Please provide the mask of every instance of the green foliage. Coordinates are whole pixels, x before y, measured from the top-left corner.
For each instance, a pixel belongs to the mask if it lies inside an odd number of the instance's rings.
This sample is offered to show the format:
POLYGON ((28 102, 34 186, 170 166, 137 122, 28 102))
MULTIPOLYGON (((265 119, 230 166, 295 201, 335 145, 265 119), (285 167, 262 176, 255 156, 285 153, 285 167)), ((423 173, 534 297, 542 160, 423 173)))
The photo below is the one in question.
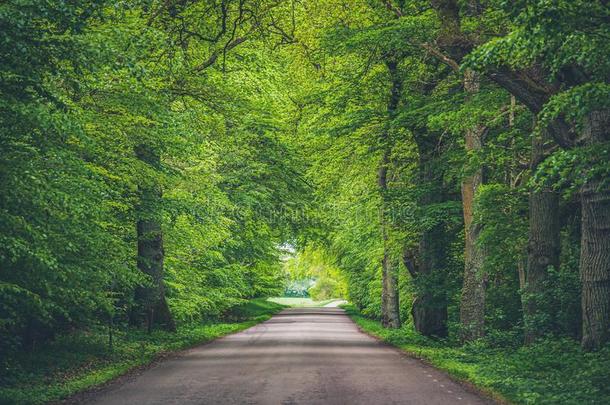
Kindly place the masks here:
MULTIPOLYGON (((124 324, 134 307, 134 290, 152 282, 136 269, 135 224, 140 189, 150 187, 163 190, 163 199, 146 205, 146 216, 162 223, 165 255, 165 280, 170 310, 179 322, 186 323, 220 316, 231 307, 250 298, 277 294, 283 285, 277 245, 296 234, 302 220, 285 207, 303 206, 308 186, 301 179, 302 168, 296 147, 289 142, 291 113, 281 101, 286 95, 286 76, 275 67, 281 62, 262 41, 255 46, 243 46, 237 60, 225 57, 221 67, 213 63, 198 74, 193 74, 193 56, 200 52, 218 60, 219 44, 179 43, 175 23, 161 4, 122 3, 112 8, 94 0, 61 4, 15 0, 0 5, 3 36, 0 91, 1 194, 0 199, 0 338, 8 343, 0 348, 0 353, 31 347, 73 328, 93 327, 110 322, 124 324), (140 161, 134 151, 144 144, 161 157, 158 165, 140 161)), ((185 24, 203 36, 214 33, 216 21, 194 18, 203 4, 193 4, 183 10, 185 24)), ((270 10, 259 8, 261 19, 270 10)))
POLYGON ((287 258, 284 263, 284 271, 288 285, 285 291, 285 295, 298 295, 299 291, 302 291, 301 296, 310 296, 313 300, 320 301, 335 298, 345 298, 347 291, 346 282, 343 274, 334 262, 337 261, 321 248, 310 245, 298 252, 292 257, 287 258))
MULTIPOLYGON (((599 378, 607 375, 607 350, 586 356, 565 336, 576 337, 580 331, 579 230, 578 192, 588 181, 599 181, 602 190, 610 177, 608 138, 583 141, 592 113, 610 109, 609 10, 605 0, 458 1, 448 15, 438 9, 453 2, 340 0, 305 1, 231 0, 219 2, 124 1, 117 4, 100 0, 56 1, 10 0, 0 4, 0 341, 0 367, 9 367, 6 382, 20 385, 30 371, 18 368, 12 360, 51 341, 62 354, 58 370, 99 360, 100 366, 65 385, 8 388, 13 400, 31 387, 37 400, 52 399, 110 377, 152 358, 156 352, 234 329, 186 326, 224 318, 240 321, 274 309, 252 298, 278 295, 288 286, 293 294, 319 299, 346 297, 366 317, 381 319, 382 260, 385 256, 398 270, 401 319, 409 325, 413 300, 427 295, 431 305, 448 309, 450 335, 447 341, 424 340, 408 326, 389 332, 358 316, 358 322, 456 374, 524 403, 589 402, 609 396, 599 378), (527 274, 528 194, 549 187, 561 193, 561 265, 549 270, 538 296, 521 296, 519 274, 527 274), (161 226, 163 237, 163 282, 170 311, 180 327, 176 337, 156 331, 150 337, 127 328, 138 308, 138 292, 159 282, 138 270, 136 220, 145 218, 161 226), (456 347, 464 265, 464 212, 473 209, 478 248, 485 254, 480 276, 486 285, 486 338, 460 348, 456 347), (464 206, 461 183, 479 171, 483 177, 472 206, 464 206), (553 333, 533 345, 520 349, 523 327, 534 324, 553 333), (123 340, 114 354, 102 350, 102 329, 111 324, 123 340), (522 298, 554 310, 523 318, 522 298), (463 74, 477 71, 476 90, 466 88, 463 74), (470 145, 464 135, 479 131, 481 145, 470 145), (143 189, 163 192, 159 199, 143 199, 143 189), (147 161, 136 153, 144 148, 157 158, 147 161), (71 356, 64 349, 71 344, 84 349, 71 356), (295 250, 291 258, 283 257, 286 245, 295 250)), ((38 382, 46 369, 55 373, 48 354, 35 375, 38 382)))
MULTIPOLYGON (((90 319, 109 316, 115 303, 141 279, 135 271, 127 241, 132 233, 129 222, 133 215, 127 207, 130 197, 122 193, 126 185, 118 172, 112 173, 94 157, 101 147, 86 129, 86 115, 76 103, 80 83, 76 81, 77 75, 84 75, 100 63, 88 53, 99 45, 89 39, 84 26, 100 11, 98 2, 79 2, 61 5, 53 3, 12 2, 1 5, 2 32, 7 35, 2 45, 2 64, 0 137, 2 150, 0 183, 3 191, 0 200, 0 236, 3 246, 0 255, 0 274, 2 297, 0 308, 0 336, 10 344, 2 345, 1 353, 21 344, 30 346, 53 335, 56 330, 88 323, 90 319)), ((106 153, 116 154, 116 143, 103 148, 106 153)))

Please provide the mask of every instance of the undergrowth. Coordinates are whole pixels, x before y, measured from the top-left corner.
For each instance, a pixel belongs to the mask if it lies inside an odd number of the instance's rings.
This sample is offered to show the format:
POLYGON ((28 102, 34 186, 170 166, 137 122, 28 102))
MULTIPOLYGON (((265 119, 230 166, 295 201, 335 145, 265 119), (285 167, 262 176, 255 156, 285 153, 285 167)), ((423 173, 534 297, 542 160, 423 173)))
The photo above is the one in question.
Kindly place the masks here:
POLYGON ((118 330, 114 332, 113 345, 109 346, 107 329, 101 328, 77 332, 61 336, 54 341, 31 352, 20 352, 9 358, 3 359, 0 374, 0 404, 39 404, 62 399, 82 390, 104 383, 133 369, 150 363, 164 354, 207 342, 216 338, 245 329, 265 320, 285 306, 261 299, 257 299, 232 308, 221 321, 202 324, 183 325, 174 333, 155 331, 149 334, 141 330, 132 329, 118 330))
POLYGON ((419 335, 409 323, 398 329, 384 329, 378 321, 365 318, 353 306, 345 306, 346 311, 362 330, 417 357, 421 358, 438 368, 446 371, 455 378, 469 382, 495 398, 520 404, 610 404, 610 345, 595 353, 584 353, 577 342, 569 338, 544 338, 529 346, 511 345, 499 347, 490 340, 483 339, 460 347, 447 341, 429 339, 419 335))

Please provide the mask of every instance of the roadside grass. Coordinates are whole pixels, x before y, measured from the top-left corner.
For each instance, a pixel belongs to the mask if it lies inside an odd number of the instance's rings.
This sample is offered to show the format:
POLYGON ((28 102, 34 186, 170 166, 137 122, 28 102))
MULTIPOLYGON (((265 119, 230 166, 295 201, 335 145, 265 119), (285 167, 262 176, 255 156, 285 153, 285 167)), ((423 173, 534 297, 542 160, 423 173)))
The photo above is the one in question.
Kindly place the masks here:
POLYGON ((262 299, 256 299, 235 307, 228 312, 226 318, 218 322, 203 324, 184 325, 175 333, 156 331, 150 334, 140 330, 115 331, 113 349, 108 347, 108 331, 102 328, 63 336, 33 352, 21 353, 3 361, 4 366, 0 373, 0 404, 39 404, 59 400, 91 387, 102 384, 137 367, 146 365, 166 354, 207 342, 219 337, 245 329, 266 320, 285 306, 262 299))
POLYGON ((319 301, 315 301, 310 298, 290 297, 272 297, 267 299, 268 301, 287 306, 294 307, 322 307, 331 302, 339 300, 337 299, 331 299, 319 301))
POLYGON ((526 347, 518 346, 509 347, 495 345, 492 338, 482 340, 463 346, 452 346, 446 341, 428 339, 416 333, 410 324, 399 329, 393 330, 383 328, 379 322, 364 317, 351 305, 342 306, 362 330, 419 358, 448 373, 457 379, 471 383, 482 391, 502 402, 522 404, 610 404, 610 345, 595 353, 584 353, 577 342, 568 338, 548 338, 526 347))

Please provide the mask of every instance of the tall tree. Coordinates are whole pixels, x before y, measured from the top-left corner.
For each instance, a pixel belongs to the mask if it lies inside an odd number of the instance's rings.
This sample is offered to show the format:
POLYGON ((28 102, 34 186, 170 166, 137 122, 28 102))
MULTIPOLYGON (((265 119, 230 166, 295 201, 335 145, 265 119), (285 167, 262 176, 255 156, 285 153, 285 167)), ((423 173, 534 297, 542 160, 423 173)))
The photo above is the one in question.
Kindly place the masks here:
MULTIPOLYGON (((415 329, 420 333, 426 336, 446 337, 448 332, 447 292, 445 288, 447 275, 447 256, 448 250, 447 225, 442 218, 429 218, 430 224, 425 224, 421 229, 416 251, 412 251, 408 248, 404 250, 403 260, 413 279, 416 289, 415 298, 412 305, 412 316, 415 329)), ((423 214, 430 209, 434 214, 434 208, 446 202, 448 198, 443 182, 442 157, 441 134, 424 127, 412 129, 418 152, 417 185, 422 189, 416 203, 423 214)))
POLYGON ((399 73, 397 60, 389 58, 384 61, 389 74, 391 86, 387 109, 387 122, 386 127, 381 136, 380 142, 382 150, 382 156, 378 172, 378 183, 382 201, 380 207, 380 223, 383 242, 382 275, 382 322, 384 326, 392 328, 400 328, 398 280, 398 274, 400 262, 390 245, 390 225, 388 215, 389 207, 387 203, 388 198, 388 172, 391 168, 391 162, 392 146, 394 141, 390 135, 391 122, 395 118, 400 100, 402 85, 402 80, 399 73))
MULTIPOLYGON (((176 331, 176 326, 167 302, 164 281, 164 254, 162 223, 161 213, 162 195, 161 187, 156 178, 151 176, 138 185, 138 201, 136 209, 137 229, 137 248, 138 254, 137 265, 140 270, 149 277, 148 283, 136 289, 136 299, 143 309, 147 328, 149 333, 155 325, 170 331, 176 331)), ((140 161, 154 170, 161 170, 161 160, 158 152, 148 145, 140 143, 136 148, 135 153, 140 161)))
MULTIPOLYGON (((465 233, 464 242, 464 275, 460 309, 460 319, 462 326, 462 339, 467 342, 484 336, 486 276, 483 272, 484 264, 484 251, 478 242, 482 224, 474 222, 475 198, 480 187, 484 182, 483 168, 479 167, 469 174, 462 180, 461 189, 465 233)), ((484 127, 479 124, 465 130, 465 151, 470 154, 475 154, 480 152, 483 146, 484 127)), ((465 92, 471 97, 480 91, 480 75, 472 70, 468 70, 464 73, 463 84, 465 92)))
MULTIPOLYGON (((606 22, 608 12, 607 1, 561 1, 551 4, 542 1, 503 3, 501 10, 514 25, 506 36, 477 47, 469 57, 468 65, 484 71, 491 79, 511 93, 540 118, 539 125, 548 132, 558 145, 573 154, 589 153, 581 195, 582 202, 580 269, 582 293, 582 346, 588 350, 599 348, 607 341, 610 321, 607 315, 608 289, 600 286, 607 284, 608 276, 606 255, 599 253, 609 242, 610 235, 593 215, 603 223, 607 215, 607 203, 610 191, 604 183, 598 183, 600 173, 607 173, 603 149, 591 149, 608 143, 608 135, 597 125, 604 122, 609 103, 608 92, 610 67, 608 60, 609 44, 605 39, 609 34, 610 28, 606 22), (547 18, 549 12, 554 14, 554 19, 547 18), (534 50, 520 54, 519 50, 534 50)), ((583 179, 571 178, 575 184, 582 183, 583 179)), ((543 256, 552 257, 554 253, 550 252, 543 256)))
MULTIPOLYGON (((474 222, 475 199, 479 188, 483 183, 483 169, 479 167, 463 179, 461 187, 465 231, 464 250, 464 272, 462 294, 460 306, 460 318, 462 329, 462 340, 467 341, 476 339, 484 335, 485 311, 485 292, 486 278, 483 272, 484 252, 479 245, 478 240, 482 224, 474 222)), ((431 4, 435 9, 441 25, 439 32, 438 42, 447 56, 439 53, 441 60, 445 57, 444 62, 451 61, 449 65, 455 70, 472 47, 476 36, 464 34, 461 25, 460 5, 455 0, 431 0, 431 4)), ((470 155, 481 151, 483 141, 484 127, 478 123, 465 130, 464 137, 466 152, 470 155)), ((479 74, 471 69, 466 69, 462 74, 462 83, 467 96, 471 98, 479 92, 481 79, 479 74)), ((479 1, 469 1, 466 6, 468 14, 475 17, 481 13, 479 1)))

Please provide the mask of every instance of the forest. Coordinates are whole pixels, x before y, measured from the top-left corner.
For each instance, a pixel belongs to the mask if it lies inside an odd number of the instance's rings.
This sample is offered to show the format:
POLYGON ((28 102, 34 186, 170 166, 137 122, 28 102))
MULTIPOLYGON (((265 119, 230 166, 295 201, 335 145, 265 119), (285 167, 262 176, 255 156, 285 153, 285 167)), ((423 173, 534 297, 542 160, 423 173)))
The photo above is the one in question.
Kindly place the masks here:
MULTIPOLYGON (((288 272, 321 280, 314 293, 327 298, 345 297, 355 321, 451 370, 452 364, 498 363, 492 368, 453 369, 454 373, 514 403, 608 403, 610 396, 610 1, 600 0, 9 0, 0 2, 0 404, 54 400, 85 387, 81 385, 50 393, 44 365, 36 364, 40 397, 33 399, 22 393, 32 388, 26 359, 76 337, 108 355, 125 341, 149 341, 150 336, 182 336, 200 325, 228 320, 251 303, 284 293, 288 272)), ((81 358, 61 361, 60 381, 90 369, 81 358)))

